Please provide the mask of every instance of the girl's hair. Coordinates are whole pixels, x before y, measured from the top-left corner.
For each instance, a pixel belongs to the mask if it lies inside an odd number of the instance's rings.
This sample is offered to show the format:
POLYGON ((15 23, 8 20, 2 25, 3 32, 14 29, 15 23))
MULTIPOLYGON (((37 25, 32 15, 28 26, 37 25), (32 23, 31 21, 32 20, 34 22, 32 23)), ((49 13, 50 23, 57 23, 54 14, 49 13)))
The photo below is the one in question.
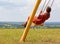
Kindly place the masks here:
POLYGON ((48 6, 46 9, 46 12, 50 13, 51 11, 51 7, 48 6))

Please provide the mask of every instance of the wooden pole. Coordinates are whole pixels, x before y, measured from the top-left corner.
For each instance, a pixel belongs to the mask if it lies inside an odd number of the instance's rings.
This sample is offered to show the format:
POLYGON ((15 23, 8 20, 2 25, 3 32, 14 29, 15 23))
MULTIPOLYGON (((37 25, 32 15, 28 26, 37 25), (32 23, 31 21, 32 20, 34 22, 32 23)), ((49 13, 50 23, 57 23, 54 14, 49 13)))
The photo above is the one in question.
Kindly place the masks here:
POLYGON ((36 0, 36 3, 32 12, 29 20, 26 27, 20 40, 20 42, 25 41, 27 34, 31 25, 33 19, 35 15, 38 8, 41 1, 42 0, 36 0))

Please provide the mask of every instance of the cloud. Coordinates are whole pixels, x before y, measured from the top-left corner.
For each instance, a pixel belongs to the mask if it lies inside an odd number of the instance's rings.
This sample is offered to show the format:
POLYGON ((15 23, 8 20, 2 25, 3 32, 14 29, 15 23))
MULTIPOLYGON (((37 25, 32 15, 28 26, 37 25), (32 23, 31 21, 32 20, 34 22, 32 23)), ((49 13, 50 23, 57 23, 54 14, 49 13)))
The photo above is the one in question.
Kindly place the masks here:
POLYGON ((0 7, 8 8, 13 7, 19 7, 21 5, 17 5, 13 3, 5 2, 1 2, 0 0, 0 7))
POLYGON ((0 21, 22 21, 21 19, 24 17, 26 17, 22 20, 24 21, 25 20, 27 16, 30 12, 32 8, 31 6, 34 5, 27 2, 29 1, 25 1, 23 0, 18 2, 14 2, 17 0, 12 1, 14 0, 8 0, 10 1, 6 0, 5 1, 3 0, 1 1, 0 2, 0 21), (22 2, 19 4, 17 3, 22 2), (27 5, 27 3, 28 3, 28 4, 27 5), (20 20, 18 20, 18 19, 19 19, 20 20))
MULTIPOLYGON (((27 17, 30 15, 34 6, 36 0, 0 0, 0 21, 18 21, 19 22, 19 21, 26 21, 27 17)), ((58 21, 60 21, 59 18, 60 15, 58 15, 58 14, 60 14, 60 12, 59 12, 60 10, 59 9, 60 8, 60 5, 59 4, 60 4, 60 0, 58 0, 54 2, 53 6, 52 6, 52 12, 51 13, 52 15, 51 15, 51 18, 48 21, 49 22, 54 20, 54 21, 57 21, 57 19, 58 19, 58 21), (54 17, 57 16, 58 18, 54 17), (54 20, 55 18, 56 20, 54 20), (56 5, 58 5, 56 6, 56 5), (57 15, 56 14, 57 14, 57 15)), ((44 0, 42 1, 41 5, 39 6, 39 8, 36 14, 39 14, 40 11, 42 7, 44 0)))

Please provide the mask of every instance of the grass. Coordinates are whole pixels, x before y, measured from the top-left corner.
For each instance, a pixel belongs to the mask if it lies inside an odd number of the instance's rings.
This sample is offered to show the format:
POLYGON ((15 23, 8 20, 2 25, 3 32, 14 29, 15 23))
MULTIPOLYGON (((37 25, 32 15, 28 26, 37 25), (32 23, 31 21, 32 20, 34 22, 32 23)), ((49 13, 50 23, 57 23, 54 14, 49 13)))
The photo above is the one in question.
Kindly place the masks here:
POLYGON ((45 29, 47 28, 43 29, 45 28, 41 29, 40 28, 36 29, 32 30, 34 29, 30 29, 29 33, 28 34, 25 42, 19 43, 19 41, 21 37, 24 30, 22 29, 0 29, 0 44, 60 44, 60 28, 49 28, 45 29))

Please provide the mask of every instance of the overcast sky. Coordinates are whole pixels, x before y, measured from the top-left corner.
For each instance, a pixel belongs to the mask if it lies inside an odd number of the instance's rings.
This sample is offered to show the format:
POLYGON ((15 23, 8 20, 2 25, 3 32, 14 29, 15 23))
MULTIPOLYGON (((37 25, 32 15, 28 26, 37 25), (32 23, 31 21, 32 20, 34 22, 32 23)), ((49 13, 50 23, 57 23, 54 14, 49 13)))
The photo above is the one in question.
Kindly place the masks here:
MULTIPOLYGON (((27 18, 30 14, 34 6, 36 0, 0 0, 0 21, 3 22, 1 21, 12 22, 22 22, 27 20, 27 18)), ((60 0, 55 0, 52 7, 51 16, 49 20, 45 22, 60 22, 60 0)), ((37 15, 38 15, 40 11, 45 0, 43 0, 42 1, 36 14, 37 15)), ((47 1, 49 0, 46 0, 47 1)))

